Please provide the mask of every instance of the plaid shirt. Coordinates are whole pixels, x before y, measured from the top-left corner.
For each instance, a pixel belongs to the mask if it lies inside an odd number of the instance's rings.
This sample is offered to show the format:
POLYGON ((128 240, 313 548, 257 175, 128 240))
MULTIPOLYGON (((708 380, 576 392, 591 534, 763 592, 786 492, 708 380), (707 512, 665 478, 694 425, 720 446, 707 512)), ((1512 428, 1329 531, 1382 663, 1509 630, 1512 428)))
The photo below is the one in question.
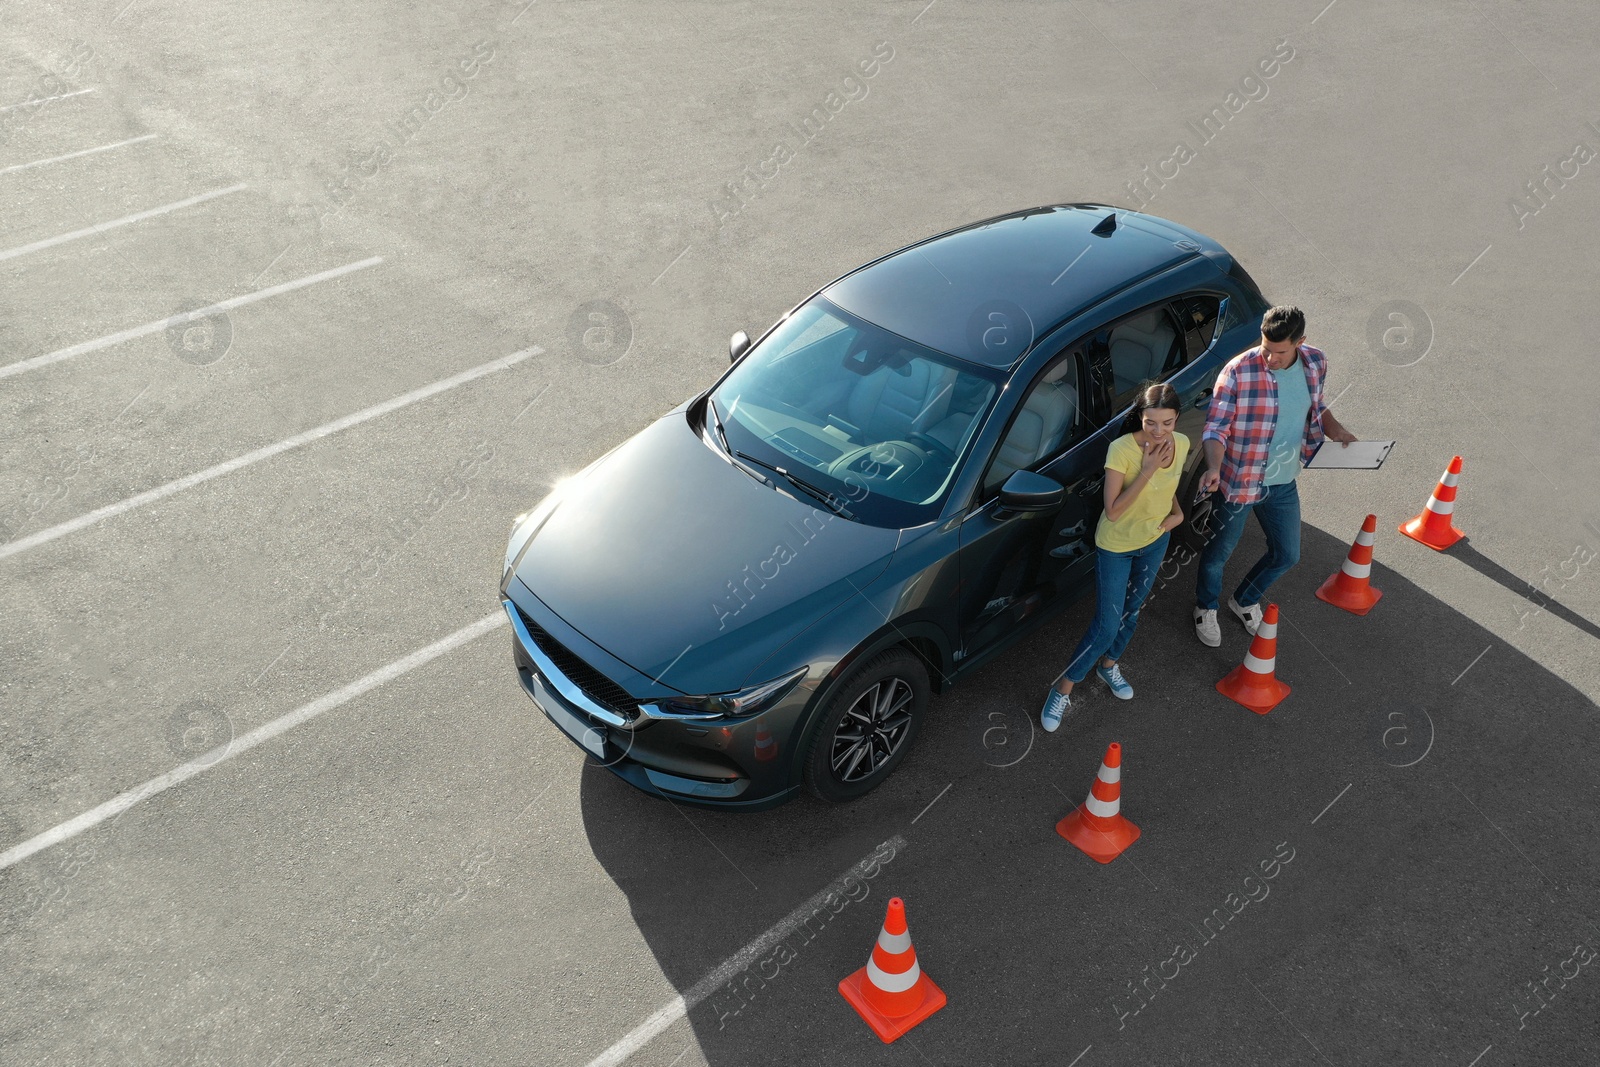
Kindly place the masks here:
MULTIPOLYGON (((1202 440, 1217 440, 1225 446, 1220 474, 1224 498, 1231 503, 1251 504, 1263 499, 1270 447, 1277 420, 1278 402, 1276 381, 1258 346, 1236 356, 1224 366, 1215 382, 1202 440)), ((1328 405, 1323 397, 1327 365, 1323 351, 1303 344, 1298 348, 1298 366, 1303 366, 1311 399, 1300 460, 1307 463, 1325 438, 1321 418, 1328 405)))

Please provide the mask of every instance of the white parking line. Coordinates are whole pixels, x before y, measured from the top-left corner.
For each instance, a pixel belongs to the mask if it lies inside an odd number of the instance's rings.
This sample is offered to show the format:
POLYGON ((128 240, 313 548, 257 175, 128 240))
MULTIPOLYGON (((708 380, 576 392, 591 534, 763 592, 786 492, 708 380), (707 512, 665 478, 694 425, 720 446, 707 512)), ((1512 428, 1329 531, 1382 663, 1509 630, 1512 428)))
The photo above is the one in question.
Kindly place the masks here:
POLYGON ((219 302, 182 315, 165 318, 29 359, 0 366, 0 378, 8 377, 80 355, 114 346, 136 338, 163 331, 172 327, 345 275, 384 262, 382 257, 371 258, 219 302))
POLYGON ((149 134, 110 144, 99 146, 45 159, 0 168, 0 175, 16 172, 112 150, 158 138, 160 134, 149 134))
POLYGON ((509 622, 504 611, 497 611, 451 634, 314 701, 235 738, 100 805, 0 853, 0 870, 6 869, 39 852, 67 840, 186 780, 351 700, 381 686, 509 622))
POLYGON ((100 234, 116 228, 200 204, 210 200, 245 190, 248 186, 243 183, 227 188, 216 190, 102 223, 97 223, 85 228, 0 252, 0 261, 5 261, 72 241, 100 234))
POLYGON ((96 91, 95 87, 91 87, 56 96, 20 102, 15 104, 0 106, 0 113, 25 107, 37 107, 43 104, 73 97, 96 91))
POLYGON ((544 351, 540 346, 533 346, 328 423, 100 508, 62 523, 0 546, 0 559, 18 554, 106 519, 149 504, 220 476, 272 457, 428 398, 486 375, 506 369, 544 351))
POLYGON ((839 893, 847 879, 869 877, 868 870, 874 866, 888 861, 881 855, 887 848, 892 856, 907 848, 904 837, 896 836, 885 842, 867 856, 796 908, 778 923, 733 955, 679 996, 674 997, 611 1047, 590 1062, 586 1067, 616 1067, 693 1009, 740 972, 753 964, 821 907, 830 894, 839 893))

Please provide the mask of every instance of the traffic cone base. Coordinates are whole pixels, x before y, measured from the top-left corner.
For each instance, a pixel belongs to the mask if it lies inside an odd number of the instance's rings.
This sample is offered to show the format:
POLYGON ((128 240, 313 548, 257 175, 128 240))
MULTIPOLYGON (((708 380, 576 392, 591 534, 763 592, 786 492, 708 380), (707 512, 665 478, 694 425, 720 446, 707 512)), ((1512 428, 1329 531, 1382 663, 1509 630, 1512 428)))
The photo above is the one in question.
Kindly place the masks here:
POLYGON ((1274 676, 1265 676, 1256 673, 1241 664, 1216 684, 1217 691, 1259 715, 1265 715, 1292 692, 1291 687, 1274 676))
POLYGON ((946 994, 924 973, 920 975, 914 988, 919 991, 922 999, 918 1005, 906 1015, 895 1017, 886 1016, 871 1004, 863 987, 867 980, 867 967, 863 966, 840 982, 838 987, 841 994, 884 1043, 892 1042, 945 1006, 947 1002, 946 994))
POLYGON ((1449 524, 1440 529, 1436 523, 1430 523, 1429 518, 1430 512, 1425 510, 1422 514, 1398 526, 1399 532, 1435 550, 1443 551, 1449 548, 1465 536, 1464 532, 1449 524))
POLYGON ((1102 864, 1109 863, 1129 847, 1141 834, 1139 827, 1119 815, 1114 817, 1114 825, 1105 829, 1098 828, 1092 824, 1096 819, 1081 806, 1055 824, 1057 833, 1091 858, 1102 864))
POLYGON ((1366 587, 1365 594, 1353 593, 1341 587, 1340 579, 1342 571, 1329 577, 1315 592, 1316 597, 1325 602, 1359 616, 1365 616, 1383 596, 1381 591, 1370 586, 1366 587))

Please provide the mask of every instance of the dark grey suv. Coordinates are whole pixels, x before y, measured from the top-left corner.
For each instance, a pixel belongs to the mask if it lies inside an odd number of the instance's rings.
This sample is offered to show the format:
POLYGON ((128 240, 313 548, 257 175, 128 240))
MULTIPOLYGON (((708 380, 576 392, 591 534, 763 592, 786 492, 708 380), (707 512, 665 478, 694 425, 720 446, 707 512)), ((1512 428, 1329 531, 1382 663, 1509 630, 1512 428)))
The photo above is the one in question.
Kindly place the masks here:
MULTIPOLYGON (((1224 361, 1255 342, 1266 302, 1248 276, 1217 242, 1167 220, 1102 205, 1068 204, 1016 212, 960 228, 890 254, 836 280, 797 306, 754 343, 734 335, 731 367, 715 384, 565 482, 514 523, 499 593, 514 630, 513 657, 523 689, 562 732, 619 776, 650 793, 710 805, 753 808, 779 803, 805 785, 825 800, 846 801, 880 785, 904 756, 937 693, 1092 585, 1093 527, 1101 507, 1104 453, 1141 380, 1169 380, 1186 404, 1179 428, 1197 441, 1212 382, 1224 361)), ((1182 500, 1195 498, 1195 447, 1182 500)))

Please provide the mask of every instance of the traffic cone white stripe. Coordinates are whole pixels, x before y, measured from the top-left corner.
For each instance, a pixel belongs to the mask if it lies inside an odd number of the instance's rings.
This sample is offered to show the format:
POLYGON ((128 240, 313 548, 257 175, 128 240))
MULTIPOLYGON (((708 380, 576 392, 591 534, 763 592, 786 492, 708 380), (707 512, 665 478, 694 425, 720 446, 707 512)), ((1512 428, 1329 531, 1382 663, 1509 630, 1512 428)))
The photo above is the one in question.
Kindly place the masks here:
POLYGON ((1277 622, 1263 622, 1259 624, 1255 636, 1264 639, 1275 639, 1277 635, 1277 622))
POLYGON ((913 956, 909 970, 899 973, 893 973, 882 970, 873 959, 869 959, 866 968, 868 977, 872 984, 884 992, 893 993, 905 992, 914 986, 921 974, 919 965, 913 956))
POLYGON ((1116 767, 1108 767, 1102 764, 1097 776, 1100 781, 1110 784, 1120 782, 1120 766, 1116 767))
POLYGON ((1120 797, 1109 801, 1102 801, 1091 793, 1084 804, 1090 814, 1103 818, 1118 815, 1120 808, 1120 797))
POLYGON ((897 955, 909 951, 912 947, 912 942, 908 930, 899 934, 892 934, 885 930, 881 930, 877 943, 878 947, 888 953, 897 955))
POLYGON ((1453 513, 1455 501, 1440 501, 1436 496, 1431 496, 1425 506, 1426 509, 1440 515, 1448 515, 1453 513))
POLYGON ((1370 577, 1371 571, 1371 563, 1353 563, 1347 559, 1341 569, 1343 573, 1353 578, 1366 578, 1370 577))
POLYGON ((1375 531, 1369 532, 1363 528, 1358 534, 1354 545, 1368 547, 1375 545, 1375 531))
POLYGON ((1452 472, 1447 469, 1442 478, 1440 484, 1447 487, 1456 487, 1459 482, 1460 473, 1452 472))
POLYGON ((1247 652, 1243 662, 1245 669, 1258 674, 1273 674, 1275 669, 1275 656, 1267 660, 1258 659, 1252 652, 1247 652))

